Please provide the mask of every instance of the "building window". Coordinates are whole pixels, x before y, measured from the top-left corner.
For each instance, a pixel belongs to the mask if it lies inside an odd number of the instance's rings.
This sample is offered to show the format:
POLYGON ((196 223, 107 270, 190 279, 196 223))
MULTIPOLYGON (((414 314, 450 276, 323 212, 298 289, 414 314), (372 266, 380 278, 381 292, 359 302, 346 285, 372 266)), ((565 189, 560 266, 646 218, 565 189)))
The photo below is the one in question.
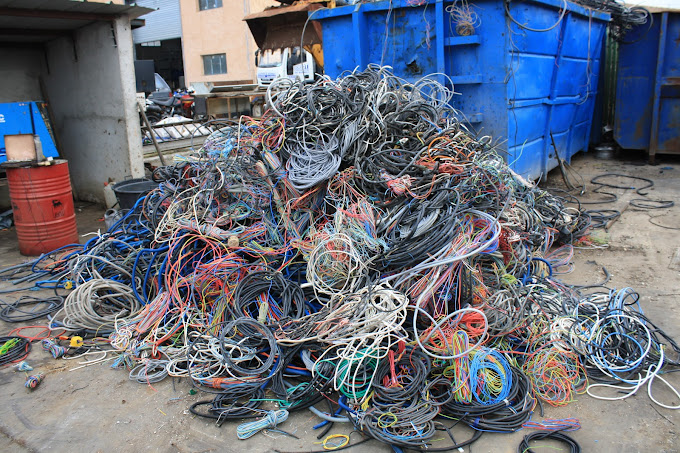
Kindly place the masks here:
POLYGON ((199 2, 199 8, 201 11, 210 9, 219 8, 223 6, 222 4, 222 0, 198 0, 199 2))
POLYGON ((227 74, 226 54, 222 54, 218 54, 206 55, 202 56, 203 60, 204 68, 204 75, 227 74))

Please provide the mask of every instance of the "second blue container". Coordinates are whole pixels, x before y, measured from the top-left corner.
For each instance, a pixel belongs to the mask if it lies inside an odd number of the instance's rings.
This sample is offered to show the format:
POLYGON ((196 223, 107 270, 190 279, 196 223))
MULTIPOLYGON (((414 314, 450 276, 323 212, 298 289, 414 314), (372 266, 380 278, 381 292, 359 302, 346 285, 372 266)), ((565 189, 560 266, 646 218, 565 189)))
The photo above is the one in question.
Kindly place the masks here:
MULTIPOLYGON (((459 96, 454 96, 454 105, 480 135, 491 135, 513 169, 522 176, 532 179, 543 177, 559 163, 549 137, 552 132, 560 158, 568 161, 578 151, 587 150, 597 92, 602 44, 609 15, 589 10, 566 1, 540 0, 503 2, 499 0, 482 0, 465 4, 440 0, 420 2, 398 0, 359 4, 314 12, 312 18, 322 24, 325 73, 334 78, 347 70, 362 69, 371 63, 392 66, 395 75, 413 81, 432 73, 447 74, 459 96), (468 20, 460 20, 467 14, 468 20)), ((447 83, 446 76, 438 75, 439 82, 447 83)))
POLYGON ((629 149, 646 149, 652 162, 657 154, 680 154, 680 12, 664 11, 653 14, 648 23, 634 28, 626 37, 619 47, 614 133, 614 138, 621 147, 629 149))

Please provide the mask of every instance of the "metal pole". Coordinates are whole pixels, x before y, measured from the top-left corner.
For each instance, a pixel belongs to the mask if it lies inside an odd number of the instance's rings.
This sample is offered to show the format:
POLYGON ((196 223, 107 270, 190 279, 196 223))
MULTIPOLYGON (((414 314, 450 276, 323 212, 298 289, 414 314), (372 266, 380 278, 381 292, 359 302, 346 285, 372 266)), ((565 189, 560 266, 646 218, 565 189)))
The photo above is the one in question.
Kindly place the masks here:
POLYGON ((157 141, 155 137, 154 131, 151 126, 146 115, 142 106, 138 104, 138 109, 145 124, 149 132, 152 141, 156 150, 161 163, 164 167, 167 165, 164 158, 157 141))

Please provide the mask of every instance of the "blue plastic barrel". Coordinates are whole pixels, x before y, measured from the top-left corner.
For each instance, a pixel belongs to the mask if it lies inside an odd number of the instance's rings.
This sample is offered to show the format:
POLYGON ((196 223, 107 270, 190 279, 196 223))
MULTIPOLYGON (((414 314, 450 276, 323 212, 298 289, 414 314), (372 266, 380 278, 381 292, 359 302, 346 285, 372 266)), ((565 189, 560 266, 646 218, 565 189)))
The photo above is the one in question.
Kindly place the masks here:
POLYGON ((660 12, 652 15, 652 22, 637 27, 624 37, 624 42, 619 45, 616 92, 614 138, 621 147, 627 149, 643 149, 648 151, 650 160, 654 161, 656 154, 680 154, 680 12, 660 12))
MULTIPOLYGON (((363 69, 370 63, 392 66, 395 75, 411 81, 432 73, 447 74, 459 96, 454 97, 454 107, 461 111, 473 129, 484 135, 491 135, 513 169, 524 176, 535 180, 559 164, 549 138, 552 132, 561 158, 567 161, 577 152, 588 148, 597 91, 603 40, 609 16, 565 1, 555 0, 513 0, 507 5, 501 0, 468 1, 469 9, 462 13, 475 13, 477 21, 460 21, 462 2, 439 1, 395 0, 359 4, 314 12, 311 20, 318 20, 322 26, 325 73, 334 78, 346 70, 363 69)), ((449 83, 444 76, 438 76, 441 82, 449 83)))

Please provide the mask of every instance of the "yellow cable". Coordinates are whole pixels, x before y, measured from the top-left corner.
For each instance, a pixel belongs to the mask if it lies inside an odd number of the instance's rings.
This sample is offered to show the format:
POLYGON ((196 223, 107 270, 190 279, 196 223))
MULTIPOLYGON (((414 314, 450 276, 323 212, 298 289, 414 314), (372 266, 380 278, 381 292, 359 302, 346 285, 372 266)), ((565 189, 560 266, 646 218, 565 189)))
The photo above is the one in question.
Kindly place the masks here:
POLYGON ((349 436, 344 434, 334 434, 325 438, 322 443, 324 449, 327 450, 335 450, 344 447, 348 445, 350 440, 349 436), (334 445, 330 447, 327 444, 329 440, 335 439, 338 438, 342 438, 343 442, 338 445, 334 445))

